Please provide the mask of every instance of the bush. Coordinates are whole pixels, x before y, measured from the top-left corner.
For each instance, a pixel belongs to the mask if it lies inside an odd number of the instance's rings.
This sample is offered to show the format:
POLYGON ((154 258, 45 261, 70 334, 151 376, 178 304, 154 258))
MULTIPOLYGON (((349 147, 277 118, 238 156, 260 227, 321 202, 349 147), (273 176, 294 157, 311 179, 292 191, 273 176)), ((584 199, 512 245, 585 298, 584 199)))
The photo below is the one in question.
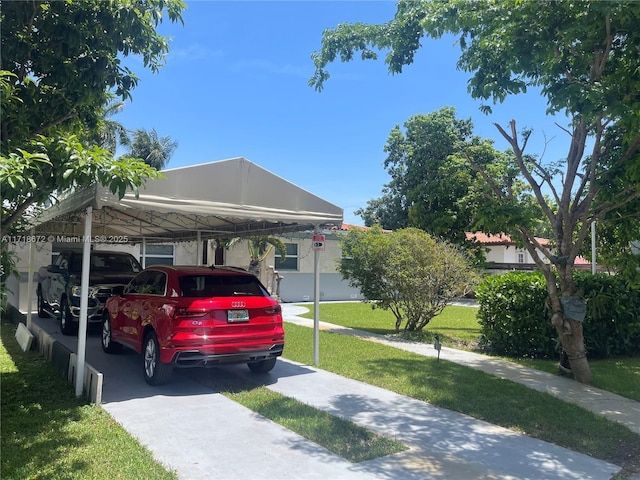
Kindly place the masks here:
POLYGON ((587 313, 584 324, 584 333, 587 350, 591 357, 605 357, 640 353, 640 290, 633 288, 621 277, 602 274, 593 275, 586 272, 577 272, 574 277, 577 287, 584 291, 584 296, 587 301, 587 313))
MULTIPOLYGON (((545 279, 540 272, 511 272, 503 275, 487 277, 477 288, 476 293, 480 306, 478 316, 482 334, 481 346, 494 353, 510 356, 556 357, 557 334, 550 322, 550 311, 546 308, 547 294, 545 279)), ((583 326, 588 355, 593 358, 640 353, 640 291, 629 287, 622 278, 601 274, 593 275, 586 272, 576 272, 574 276, 577 287, 582 290, 587 303, 587 313, 583 326)))
POLYGON ((505 274, 486 277, 476 290, 476 296, 480 306, 478 314, 478 319, 481 326, 481 346, 497 354, 517 357, 521 356, 544 357, 553 356, 556 348, 556 333, 550 322, 550 313, 546 306, 547 295, 545 279, 540 272, 510 272, 505 274))

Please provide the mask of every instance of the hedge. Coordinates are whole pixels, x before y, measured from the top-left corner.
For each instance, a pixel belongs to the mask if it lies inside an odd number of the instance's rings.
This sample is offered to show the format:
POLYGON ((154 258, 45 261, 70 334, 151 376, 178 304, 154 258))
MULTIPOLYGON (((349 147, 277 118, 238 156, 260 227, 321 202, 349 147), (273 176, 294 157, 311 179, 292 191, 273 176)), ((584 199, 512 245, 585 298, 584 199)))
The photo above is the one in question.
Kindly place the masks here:
MULTIPOLYGON (((517 357, 523 356, 557 358, 557 334, 550 322, 551 313, 547 306, 547 295, 545 279, 540 272, 510 272, 506 274, 486 277, 475 292, 480 306, 478 316, 481 327, 481 347, 496 354, 517 357)), ((640 354, 640 290, 631 287, 622 279, 616 276, 576 272, 574 278, 577 287, 582 290, 587 303, 587 314, 583 324, 587 353, 592 358, 640 354)))

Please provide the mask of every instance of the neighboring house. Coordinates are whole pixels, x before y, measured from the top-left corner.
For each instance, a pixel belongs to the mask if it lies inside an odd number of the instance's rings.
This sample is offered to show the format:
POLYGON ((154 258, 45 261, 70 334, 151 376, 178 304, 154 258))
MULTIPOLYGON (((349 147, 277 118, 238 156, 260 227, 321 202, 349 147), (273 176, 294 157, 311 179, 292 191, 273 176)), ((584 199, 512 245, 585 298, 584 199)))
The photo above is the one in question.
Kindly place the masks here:
MULTIPOLYGON (((486 247, 486 259, 489 273, 501 273, 507 270, 534 270, 536 266, 534 259, 526 249, 518 247, 509 235, 503 234, 492 235, 479 232, 466 232, 466 236, 467 240, 476 241, 486 247)), ((575 269, 591 269, 591 264, 582 257, 577 257, 574 264, 575 269)), ((544 238, 536 238, 539 244, 543 246, 549 245, 550 241, 544 238)), ((540 258, 544 258, 540 252, 540 258)))

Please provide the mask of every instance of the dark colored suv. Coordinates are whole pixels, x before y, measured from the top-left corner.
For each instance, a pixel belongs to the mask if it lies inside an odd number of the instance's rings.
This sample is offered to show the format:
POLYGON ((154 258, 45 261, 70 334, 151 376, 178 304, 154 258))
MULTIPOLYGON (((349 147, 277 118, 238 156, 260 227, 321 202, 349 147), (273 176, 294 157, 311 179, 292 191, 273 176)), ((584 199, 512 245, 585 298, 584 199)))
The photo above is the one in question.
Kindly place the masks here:
POLYGON ((276 358, 282 354, 284 346, 284 333, 280 305, 253 274, 237 269, 223 267, 169 266, 153 266, 144 270, 126 286, 122 295, 115 295, 107 301, 102 330, 102 347, 106 353, 115 353, 124 345, 143 355, 143 372, 146 382, 152 385, 162 384, 170 379, 173 368, 206 367, 235 363, 246 363, 253 372, 268 372, 275 366, 276 358))
MULTIPOLYGON (((71 335, 77 332, 80 312, 81 290, 81 275, 83 255, 82 251, 69 249, 61 251, 53 264, 39 269, 37 293, 39 316, 45 318, 50 313, 58 317, 61 331, 64 335, 71 335)), ((128 253, 120 252, 93 250, 90 254, 90 267, 88 293, 88 325, 100 327, 106 300, 115 292, 122 289, 135 275, 141 272, 142 268, 137 259, 128 253)))

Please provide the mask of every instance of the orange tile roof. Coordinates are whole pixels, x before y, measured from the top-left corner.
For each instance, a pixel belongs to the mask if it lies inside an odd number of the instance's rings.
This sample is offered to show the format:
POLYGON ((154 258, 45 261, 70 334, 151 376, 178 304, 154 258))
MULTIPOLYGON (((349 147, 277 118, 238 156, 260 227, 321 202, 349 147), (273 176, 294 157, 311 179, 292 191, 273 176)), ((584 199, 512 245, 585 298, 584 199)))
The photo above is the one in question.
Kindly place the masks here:
MULTIPOLYGON (((510 236, 502 233, 498 234, 486 234, 482 232, 465 232, 467 240, 476 241, 482 244, 487 245, 514 245, 517 243, 512 240, 510 236)), ((536 237, 535 238, 541 246, 547 245, 550 243, 548 239, 536 237)))

